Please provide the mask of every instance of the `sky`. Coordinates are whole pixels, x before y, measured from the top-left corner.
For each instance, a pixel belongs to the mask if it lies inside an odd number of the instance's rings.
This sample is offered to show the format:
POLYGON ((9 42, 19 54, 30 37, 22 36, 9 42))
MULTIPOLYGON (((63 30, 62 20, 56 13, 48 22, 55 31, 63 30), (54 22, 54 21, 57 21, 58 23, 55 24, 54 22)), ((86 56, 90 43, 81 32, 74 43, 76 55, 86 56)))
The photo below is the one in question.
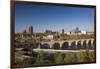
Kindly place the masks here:
POLYGON ((33 32, 45 32, 45 30, 49 30, 61 32, 62 29, 66 30, 64 31, 67 32, 77 27, 79 27, 80 30, 84 30, 89 32, 93 32, 94 30, 94 8, 90 8, 76 7, 60 6, 53 6, 41 5, 27 4, 23 4, 19 3, 21 4, 16 4, 15 9, 15 32, 22 32, 30 26, 33 26, 33 32))

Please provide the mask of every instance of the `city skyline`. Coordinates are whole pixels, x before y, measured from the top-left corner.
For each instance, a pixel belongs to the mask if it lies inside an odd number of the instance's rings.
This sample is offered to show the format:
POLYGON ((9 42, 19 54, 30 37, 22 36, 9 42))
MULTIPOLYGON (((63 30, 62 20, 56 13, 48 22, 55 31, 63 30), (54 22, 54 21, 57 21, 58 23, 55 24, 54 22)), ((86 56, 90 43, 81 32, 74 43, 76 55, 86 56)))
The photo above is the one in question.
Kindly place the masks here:
POLYGON ((54 6, 47 6, 43 5, 43 6, 28 4, 16 4, 15 9, 15 32, 22 32, 22 31, 30 26, 33 26, 34 32, 45 32, 45 30, 49 30, 61 32, 63 28, 65 31, 65 32, 69 31, 77 27, 78 27, 82 30, 85 30, 90 32, 94 32, 94 8, 86 8, 74 7, 54 6))

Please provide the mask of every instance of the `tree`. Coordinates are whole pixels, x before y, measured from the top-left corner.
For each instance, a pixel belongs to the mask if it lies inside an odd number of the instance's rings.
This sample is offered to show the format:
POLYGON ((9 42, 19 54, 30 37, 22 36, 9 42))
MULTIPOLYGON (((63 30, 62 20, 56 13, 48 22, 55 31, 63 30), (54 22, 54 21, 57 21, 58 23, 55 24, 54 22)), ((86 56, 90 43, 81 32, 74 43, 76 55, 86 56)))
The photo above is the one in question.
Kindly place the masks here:
POLYGON ((65 56, 64 60, 66 64, 67 63, 73 63, 74 62, 75 64, 76 58, 76 54, 70 53, 66 53, 65 56))
POLYGON ((88 50, 87 50, 84 52, 81 51, 77 54, 78 60, 76 61, 81 62, 90 62, 94 60, 92 59, 96 59, 92 56, 95 54, 91 54, 93 53, 88 50))
POLYGON ((61 52, 57 52, 56 54, 55 52, 55 63, 58 64, 62 63, 63 59, 62 54, 61 52))
POLYGON ((53 64, 54 62, 54 54, 52 53, 46 53, 45 52, 44 57, 45 64, 53 64))
POLYGON ((44 61, 44 56, 42 51, 40 51, 38 55, 36 60, 35 65, 41 65, 45 64, 44 61))
POLYGON ((89 50, 86 50, 85 54, 84 55, 84 61, 86 62, 90 62, 91 61, 91 57, 89 55, 89 50))
POLYGON ((77 62, 84 62, 84 55, 85 53, 80 50, 81 51, 77 53, 77 62))

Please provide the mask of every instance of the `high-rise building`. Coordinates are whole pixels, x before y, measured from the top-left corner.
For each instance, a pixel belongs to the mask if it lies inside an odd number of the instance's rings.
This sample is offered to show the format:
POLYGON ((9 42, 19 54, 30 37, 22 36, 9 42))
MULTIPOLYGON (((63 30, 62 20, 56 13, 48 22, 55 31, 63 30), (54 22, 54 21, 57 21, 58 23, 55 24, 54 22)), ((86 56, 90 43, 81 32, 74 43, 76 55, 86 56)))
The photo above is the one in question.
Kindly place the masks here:
POLYGON ((74 32, 77 33, 81 32, 80 31, 78 27, 76 27, 74 32))
POLYGON ((26 28, 23 32, 23 34, 26 34, 27 33, 26 28))
POLYGON ((29 26, 29 30, 28 28, 29 32, 29 34, 33 34, 33 27, 31 26, 29 26))
POLYGON ((52 34, 52 30, 46 30, 45 33, 50 34, 52 34))
POLYGON ((64 35, 64 29, 62 29, 62 35, 64 35))

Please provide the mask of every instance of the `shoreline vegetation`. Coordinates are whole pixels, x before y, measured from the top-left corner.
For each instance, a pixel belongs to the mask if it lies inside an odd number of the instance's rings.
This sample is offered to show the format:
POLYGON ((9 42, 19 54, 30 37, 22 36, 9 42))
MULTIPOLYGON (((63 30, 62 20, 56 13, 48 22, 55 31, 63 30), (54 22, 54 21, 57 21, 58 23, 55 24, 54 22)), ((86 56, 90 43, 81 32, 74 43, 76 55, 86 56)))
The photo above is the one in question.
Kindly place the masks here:
POLYGON ((95 52, 94 51, 92 52, 88 50, 87 50, 84 52, 80 50, 81 51, 76 53, 70 52, 66 53, 68 52, 64 53, 60 52, 53 53, 49 53, 41 51, 36 52, 32 51, 31 52, 27 52, 27 50, 25 50, 17 52, 16 50, 15 55, 16 56, 17 54, 17 57, 15 57, 15 67, 20 66, 27 65, 25 66, 30 65, 34 66, 37 65, 47 65, 60 64, 64 64, 75 63, 90 62, 94 62, 95 60, 95 52), (18 53, 19 55, 20 58, 18 58, 18 53), (24 57, 21 59, 21 58, 23 55, 24 57))

